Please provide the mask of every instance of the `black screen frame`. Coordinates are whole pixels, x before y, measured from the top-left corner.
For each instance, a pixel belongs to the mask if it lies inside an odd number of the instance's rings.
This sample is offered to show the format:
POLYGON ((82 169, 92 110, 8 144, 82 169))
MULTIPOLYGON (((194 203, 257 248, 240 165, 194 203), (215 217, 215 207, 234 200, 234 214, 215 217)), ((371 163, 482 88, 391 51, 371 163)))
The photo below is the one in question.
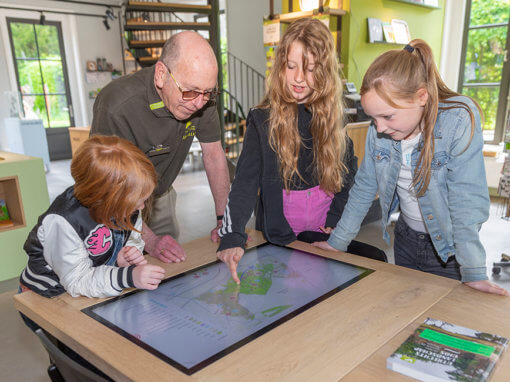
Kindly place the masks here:
MULTIPOLYGON (((300 314, 344 289, 366 277, 375 271, 375 270, 359 266, 335 259, 308 252, 304 250, 283 246, 279 246, 269 243, 264 243, 246 250, 246 252, 269 245, 294 251, 298 251, 306 254, 320 257, 332 261, 348 265, 356 268, 363 273, 336 287, 322 295, 253 333, 204 360, 189 368, 183 365, 144 342, 95 313, 94 309, 106 305, 114 303, 119 300, 132 296, 134 294, 151 291, 141 289, 137 289, 127 293, 90 306, 81 310, 85 314, 111 329, 122 336, 169 364, 180 371, 189 376, 227 355, 266 333, 300 314)), ((214 262, 208 263, 196 268, 192 269, 171 277, 162 281, 160 285, 196 272, 215 264, 221 263, 220 259, 214 262)))

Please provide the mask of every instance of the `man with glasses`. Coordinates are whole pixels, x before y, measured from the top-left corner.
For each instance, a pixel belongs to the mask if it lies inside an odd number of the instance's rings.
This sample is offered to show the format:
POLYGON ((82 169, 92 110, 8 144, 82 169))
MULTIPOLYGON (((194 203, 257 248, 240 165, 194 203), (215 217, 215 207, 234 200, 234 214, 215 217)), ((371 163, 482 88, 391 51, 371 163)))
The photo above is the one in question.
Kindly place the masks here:
POLYGON ((91 134, 115 135, 128 139, 144 151, 154 165, 158 174, 158 184, 154 192, 152 207, 147 206, 143 216, 147 216, 142 236, 146 243, 146 249, 149 254, 166 262, 179 262, 185 260, 186 254, 177 241, 179 231, 175 213, 176 193, 172 186, 187 156, 195 135, 201 144, 204 166, 214 200, 217 219, 216 226, 211 232, 211 240, 218 241, 217 230, 221 225, 221 221, 229 189, 229 178, 225 154, 220 143, 221 133, 215 101, 218 93, 217 82, 218 66, 213 50, 207 41, 195 32, 186 31, 174 35, 165 43, 160 59, 151 67, 113 81, 100 92, 94 104, 91 134))

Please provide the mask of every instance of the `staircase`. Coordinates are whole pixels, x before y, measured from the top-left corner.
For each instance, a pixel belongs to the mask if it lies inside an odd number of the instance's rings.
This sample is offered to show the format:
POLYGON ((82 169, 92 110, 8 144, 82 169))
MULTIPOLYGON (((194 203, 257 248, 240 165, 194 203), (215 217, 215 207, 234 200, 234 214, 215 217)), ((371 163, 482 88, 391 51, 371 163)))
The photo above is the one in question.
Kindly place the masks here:
POLYGON ((228 158, 235 162, 240 154, 242 147, 246 125, 246 114, 249 109, 259 104, 265 93, 265 79, 263 75, 258 72, 252 67, 228 51, 223 51, 222 56, 224 79, 223 99, 225 120, 224 137, 223 141, 226 153, 228 158))

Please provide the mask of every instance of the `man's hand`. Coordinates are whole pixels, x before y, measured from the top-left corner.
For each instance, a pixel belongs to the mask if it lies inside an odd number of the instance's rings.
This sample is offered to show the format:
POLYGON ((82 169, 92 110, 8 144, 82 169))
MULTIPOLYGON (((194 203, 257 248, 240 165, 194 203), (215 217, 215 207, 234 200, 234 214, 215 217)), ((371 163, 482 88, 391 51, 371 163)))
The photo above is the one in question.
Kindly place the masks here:
POLYGON ((509 296, 509 292, 505 289, 495 284, 488 280, 479 280, 481 281, 466 282, 465 284, 470 287, 481 291, 487 293, 496 294, 505 296, 509 296))
POLYGON ((320 242, 314 242, 310 245, 326 250, 337 252, 339 252, 338 250, 330 245, 329 245, 327 241, 324 241, 320 242))
POLYGON ((186 255, 184 249, 179 245, 175 239, 168 235, 160 236, 155 236, 155 238, 151 244, 152 245, 147 245, 146 241, 146 251, 152 256, 162 261, 162 262, 169 263, 173 262, 178 263, 183 261, 186 259, 186 255))
POLYGON ((239 286, 240 280, 237 274, 237 266, 244 253, 244 249, 240 247, 234 247, 236 248, 231 248, 221 251, 217 252, 217 258, 226 264, 229 268, 233 279, 239 286))
POLYGON ((145 264, 137 266, 133 269, 133 280, 136 288, 152 290, 156 289, 165 275, 164 269, 155 265, 145 264))
POLYGON ((211 230, 210 236, 212 241, 216 243, 219 242, 220 238, 218 234, 219 229, 222 227, 222 220, 218 220, 217 222, 217 226, 211 230))
POLYGON ((124 246, 119 252, 117 256, 117 263, 119 267, 126 267, 130 265, 140 265, 147 264, 147 260, 145 259, 143 255, 136 247, 130 246, 124 246))
POLYGON ((174 262, 178 263, 186 259, 186 255, 184 249, 179 245, 175 239, 168 235, 158 236, 152 232, 152 230, 144 223, 142 230, 142 238, 145 242, 145 250, 152 256, 166 263, 174 262))

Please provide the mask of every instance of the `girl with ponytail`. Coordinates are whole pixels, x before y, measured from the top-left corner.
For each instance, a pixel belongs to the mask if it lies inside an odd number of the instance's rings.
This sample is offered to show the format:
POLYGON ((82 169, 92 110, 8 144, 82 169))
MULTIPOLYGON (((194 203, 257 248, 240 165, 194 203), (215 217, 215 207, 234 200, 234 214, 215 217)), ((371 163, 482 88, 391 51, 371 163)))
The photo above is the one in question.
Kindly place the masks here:
POLYGON ((360 93, 364 110, 374 121, 367 135, 365 156, 358 172, 342 217, 327 242, 318 242, 313 244, 325 249, 346 251, 348 245, 358 232, 362 221, 377 194, 380 198, 383 236, 388 243, 390 238, 386 228, 390 215, 400 207, 400 213, 395 229, 394 251, 396 264, 446 277, 460 280, 469 286, 485 292, 506 295, 507 291, 488 281, 485 251, 479 239, 479 230, 488 217, 490 203, 483 159, 483 139, 480 118, 481 110, 475 100, 450 90, 440 77, 430 48, 424 40, 414 39, 402 50, 392 50, 381 55, 372 63, 364 77, 360 93))

